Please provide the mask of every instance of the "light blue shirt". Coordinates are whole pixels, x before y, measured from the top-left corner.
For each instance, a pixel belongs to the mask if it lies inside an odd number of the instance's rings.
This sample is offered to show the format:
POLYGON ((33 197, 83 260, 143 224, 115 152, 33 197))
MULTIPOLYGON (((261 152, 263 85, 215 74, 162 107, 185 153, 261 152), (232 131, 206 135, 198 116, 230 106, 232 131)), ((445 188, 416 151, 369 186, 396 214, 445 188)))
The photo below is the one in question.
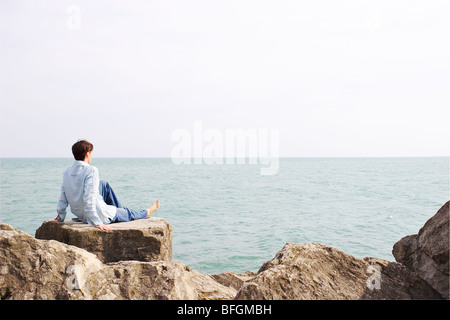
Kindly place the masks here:
POLYGON ((61 188, 61 194, 57 206, 57 212, 63 222, 66 215, 66 209, 69 204, 72 213, 76 216, 84 223, 89 223, 91 226, 103 224, 108 224, 112 221, 116 214, 117 208, 114 206, 106 204, 99 192, 99 176, 97 168, 83 161, 75 161, 74 164, 66 169, 63 176, 63 182, 61 188))

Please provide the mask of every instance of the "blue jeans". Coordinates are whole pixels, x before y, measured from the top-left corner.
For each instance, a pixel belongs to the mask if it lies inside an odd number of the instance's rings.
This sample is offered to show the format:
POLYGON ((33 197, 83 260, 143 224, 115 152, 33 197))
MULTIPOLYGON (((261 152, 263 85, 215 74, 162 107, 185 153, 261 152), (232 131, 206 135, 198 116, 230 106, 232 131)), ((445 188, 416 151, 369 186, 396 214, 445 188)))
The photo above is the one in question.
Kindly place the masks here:
POLYGON ((147 210, 135 210, 127 208, 124 208, 120 202, 117 198, 114 192, 109 183, 103 180, 100 180, 99 188, 99 192, 102 196, 106 204, 115 206, 117 209, 115 216, 111 222, 125 222, 133 220, 141 219, 145 218, 148 213, 147 210))

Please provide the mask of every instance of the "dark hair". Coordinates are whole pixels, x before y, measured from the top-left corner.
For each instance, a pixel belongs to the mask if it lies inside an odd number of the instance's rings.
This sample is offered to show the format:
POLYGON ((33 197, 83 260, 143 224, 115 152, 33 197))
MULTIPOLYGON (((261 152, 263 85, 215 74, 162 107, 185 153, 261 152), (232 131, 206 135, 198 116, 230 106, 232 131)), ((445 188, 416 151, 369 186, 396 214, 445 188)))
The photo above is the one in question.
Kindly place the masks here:
POLYGON ((93 150, 93 144, 85 140, 78 140, 72 147, 72 152, 76 160, 84 160, 87 153, 93 150))

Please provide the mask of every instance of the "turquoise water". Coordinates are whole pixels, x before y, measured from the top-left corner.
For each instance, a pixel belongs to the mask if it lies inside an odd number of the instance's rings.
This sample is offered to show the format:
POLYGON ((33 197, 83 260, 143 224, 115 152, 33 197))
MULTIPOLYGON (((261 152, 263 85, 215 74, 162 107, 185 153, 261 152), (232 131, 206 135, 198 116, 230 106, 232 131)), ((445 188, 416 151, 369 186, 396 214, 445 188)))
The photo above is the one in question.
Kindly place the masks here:
MULTIPOLYGON (((156 216, 165 218, 174 228, 173 239, 174 260, 181 261, 200 272, 213 274, 227 271, 244 272, 248 270, 256 271, 264 261, 271 259, 288 242, 318 242, 335 247, 357 257, 373 256, 394 261, 391 251, 393 244, 405 235, 417 233, 419 229, 449 198, 449 157, 425 157, 421 158, 281 158, 277 175, 262 176, 258 165, 242 164, 176 165, 169 159, 112 159, 94 158, 92 164, 99 169, 101 179, 109 181, 123 205, 136 209, 144 209, 156 199, 161 200, 161 207, 156 216)), ((73 159, 3 159, 1 161, 0 184, 1 198, 0 219, 34 236, 36 230, 44 220, 55 218, 63 170, 72 163, 73 159)))

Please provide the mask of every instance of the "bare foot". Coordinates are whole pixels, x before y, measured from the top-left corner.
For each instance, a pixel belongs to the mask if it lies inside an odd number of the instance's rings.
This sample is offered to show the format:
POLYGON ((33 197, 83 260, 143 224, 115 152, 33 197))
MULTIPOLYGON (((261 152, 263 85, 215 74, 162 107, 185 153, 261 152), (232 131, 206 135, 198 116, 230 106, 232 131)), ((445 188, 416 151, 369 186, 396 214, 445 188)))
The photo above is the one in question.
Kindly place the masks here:
POLYGON ((148 213, 146 216, 147 217, 149 217, 155 212, 159 209, 160 205, 160 201, 158 200, 156 200, 150 207, 146 209, 148 213))

